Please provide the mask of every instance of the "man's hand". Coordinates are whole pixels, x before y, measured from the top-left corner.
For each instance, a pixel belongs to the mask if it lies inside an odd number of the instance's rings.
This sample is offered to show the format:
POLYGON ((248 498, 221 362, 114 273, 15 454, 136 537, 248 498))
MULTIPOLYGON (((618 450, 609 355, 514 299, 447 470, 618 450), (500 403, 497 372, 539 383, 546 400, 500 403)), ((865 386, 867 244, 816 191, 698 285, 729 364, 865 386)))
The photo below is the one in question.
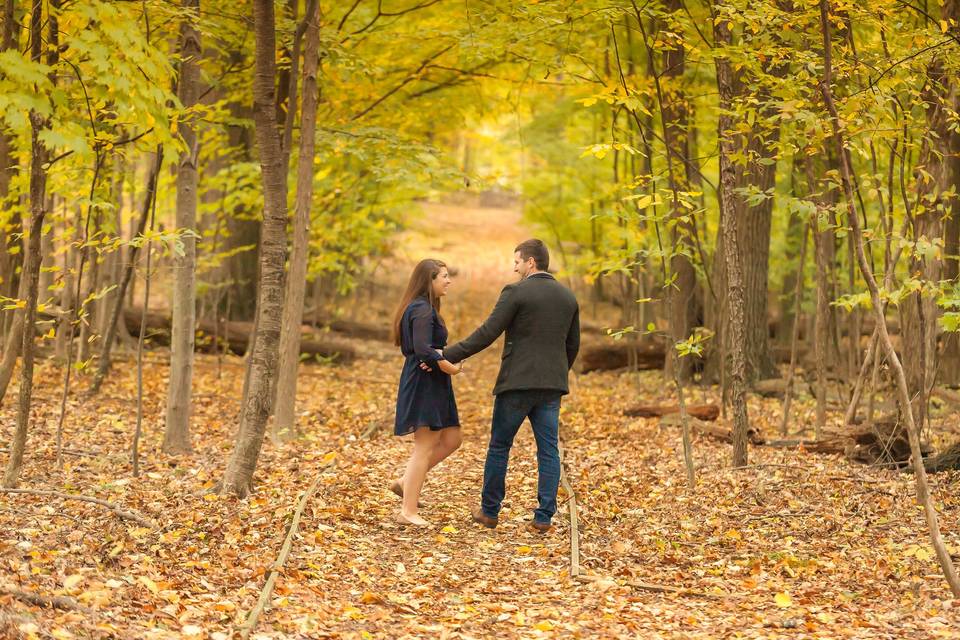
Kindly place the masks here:
MULTIPOLYGON (((421 369, 430 373, 433 369, 428 365, 424 362, 421 361, 420 366, 421 369)), ((442 360, 443 355, 443 351, 441 350, 436 350, 439 355, 442 360)))

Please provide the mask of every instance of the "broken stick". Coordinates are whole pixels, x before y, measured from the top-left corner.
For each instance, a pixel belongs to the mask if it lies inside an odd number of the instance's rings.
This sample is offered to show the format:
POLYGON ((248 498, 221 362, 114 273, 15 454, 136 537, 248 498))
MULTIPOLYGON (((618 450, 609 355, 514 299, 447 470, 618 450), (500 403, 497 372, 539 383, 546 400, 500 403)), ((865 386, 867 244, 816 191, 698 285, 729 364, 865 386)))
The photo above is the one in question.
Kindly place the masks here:
POLYGON ((56 491, 33 489, 16 489, 0 488, 0 493, 25 494, 42 495, 56 497, 66 500, 82 501, 99 505, 108 509, 121 519, 133 521, 144 527, 152 529, 155 528, 155 524, 144 516, 129 510, 124 509, 108 501, 93 497, 76 494, 70 494, 56 491))

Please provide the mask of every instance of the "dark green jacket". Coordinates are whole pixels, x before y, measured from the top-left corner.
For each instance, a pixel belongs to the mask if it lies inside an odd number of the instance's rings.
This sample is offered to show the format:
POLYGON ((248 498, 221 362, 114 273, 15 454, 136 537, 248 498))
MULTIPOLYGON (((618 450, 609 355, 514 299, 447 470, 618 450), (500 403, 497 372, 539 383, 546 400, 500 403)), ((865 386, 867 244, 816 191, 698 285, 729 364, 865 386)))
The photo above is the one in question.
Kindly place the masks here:
POLYGON ((444 357, 453 364, 488 348, 502 333, 506 332, 500 370, 493 393, 497 395, 506 391, 533 389, 557 390, 568 394, 568 371, 572 366, 579 350, 580 332, 578 303, 573 294, 548 273, 538 272, 517 283, 505 286, 494 309, 486 321, 469 337, 443 350, 444 357))

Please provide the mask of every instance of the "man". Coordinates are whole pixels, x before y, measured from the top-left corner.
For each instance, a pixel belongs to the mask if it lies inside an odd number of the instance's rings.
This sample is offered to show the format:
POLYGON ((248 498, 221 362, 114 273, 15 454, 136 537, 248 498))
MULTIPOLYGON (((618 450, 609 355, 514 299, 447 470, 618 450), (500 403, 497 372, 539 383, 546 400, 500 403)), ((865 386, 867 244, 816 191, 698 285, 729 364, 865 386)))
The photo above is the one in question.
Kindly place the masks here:
POLYGON ((537 444, 538 474, 538 505, 531 527, 541 533, 549 532, 555 511, 560 472, 558 441, 560 398, 568 392, 568 375, 579 350, 579 311, 576 297, 547 272, 550 254, 542 241, 533 238, 517 245, 514 255, 514 271, 520 275, 521 281, 506 286, 488 319, 469 337, 445 349, 442 355, 451 363, 455 364, 491 345, 502 333, 506 332, 501 365, 494 391, 495 399, 491 434, 484 472, 481 507, 473 512, 473 520, 489 528, 496 527, 504 495, 509 454, 515 436, 524 419, 529 418, 537 444))

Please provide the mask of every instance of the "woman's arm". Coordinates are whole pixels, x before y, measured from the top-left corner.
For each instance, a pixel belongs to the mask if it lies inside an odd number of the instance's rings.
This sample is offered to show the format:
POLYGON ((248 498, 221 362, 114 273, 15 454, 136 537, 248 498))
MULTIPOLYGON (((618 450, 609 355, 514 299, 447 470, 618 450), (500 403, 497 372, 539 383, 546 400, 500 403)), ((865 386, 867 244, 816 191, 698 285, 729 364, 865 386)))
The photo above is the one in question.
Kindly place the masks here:
POLYGON ((433 308, 428 304, 419 303, 411 310, 413 349, 415 354, 421 361, 429 367, 437 366, 437 361, 441 356, 438 351, 430 346, 433 333, 433 308))

